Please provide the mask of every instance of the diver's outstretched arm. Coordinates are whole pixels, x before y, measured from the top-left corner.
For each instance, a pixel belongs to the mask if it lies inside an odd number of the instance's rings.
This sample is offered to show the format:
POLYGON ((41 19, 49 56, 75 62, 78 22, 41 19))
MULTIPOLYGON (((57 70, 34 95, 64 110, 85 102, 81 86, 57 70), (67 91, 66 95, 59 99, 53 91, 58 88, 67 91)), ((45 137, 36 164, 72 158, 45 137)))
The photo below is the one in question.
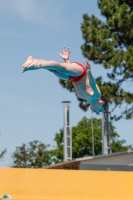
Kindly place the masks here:
POLYGON ((95 96, 98 98, 102 97, 101 96, 101 95, 100 91, 99 91, 95 81, 91 72, 91 70, 89 62, 86 60, 86 62, 84 64, 86 67, 89 80, 90 86, 91 86, 95 96))
POLYGON ((69 58, 69 56, 71 52, 71 51, 68 47, 68 51, 65 46, 64 48, 63 46, 62 51, 62 55, 60 52, 59 54, 64 61, 66 63, 70 63, 69 58))

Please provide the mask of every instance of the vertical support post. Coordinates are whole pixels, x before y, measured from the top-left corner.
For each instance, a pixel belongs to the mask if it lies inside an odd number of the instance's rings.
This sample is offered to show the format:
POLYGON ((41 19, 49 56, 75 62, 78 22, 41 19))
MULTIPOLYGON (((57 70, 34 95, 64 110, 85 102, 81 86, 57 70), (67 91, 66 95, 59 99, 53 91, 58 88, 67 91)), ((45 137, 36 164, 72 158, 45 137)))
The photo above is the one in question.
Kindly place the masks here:
POLYGON ((91 122, 92 136, 92 155, 95 156, 95 152, 94 141, 94 135, 93 122, 93 112, 92 110, 91 118, 91 122))
POLYGON ((102 116, 102 153, 103 155, 111 153, 111 148, 109 142, 110 125, 110 112, 108 111, 109 107, 108 109, 108 103, 106 109, 103 113, 102 116))
POLYGON ((64 161, 72 160, 72 137, 71 128, 69 124, 69 106, 71 102, 69 101, 64 101, 62 102, 64 109, 64 136, 63 134, 64 138, 64 161))

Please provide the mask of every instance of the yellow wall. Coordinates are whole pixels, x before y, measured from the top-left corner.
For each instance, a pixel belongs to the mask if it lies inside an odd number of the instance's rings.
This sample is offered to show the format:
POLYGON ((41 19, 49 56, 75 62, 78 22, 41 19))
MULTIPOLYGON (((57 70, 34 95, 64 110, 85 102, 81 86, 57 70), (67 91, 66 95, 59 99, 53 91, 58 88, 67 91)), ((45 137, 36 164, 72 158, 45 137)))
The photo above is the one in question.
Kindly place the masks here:
POLYGON ((93 171, 61 170, 39 169, 17 169, 9 168, 5 169, 1 168, 0 171, 0 198, 4 194, 10 194, 14 200, 74 200, 133 200, 133 172, 123 172, 101 171, 93 171))

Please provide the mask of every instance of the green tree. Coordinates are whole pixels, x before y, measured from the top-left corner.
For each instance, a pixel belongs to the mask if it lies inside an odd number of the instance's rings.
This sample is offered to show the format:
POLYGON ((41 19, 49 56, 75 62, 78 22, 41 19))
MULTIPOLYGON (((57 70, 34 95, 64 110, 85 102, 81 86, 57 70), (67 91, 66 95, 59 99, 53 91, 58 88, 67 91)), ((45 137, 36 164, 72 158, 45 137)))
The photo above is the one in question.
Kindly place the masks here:
POLYGON ((50 145, 46 145, 36 140, 32 142, 30 142, 26 145, 27 144, 23 144, 19 147, 16 147, 16 149, 12 156, 14 161, 14 163, 13 167, 18 168, 42 168, 44 166, 50 165, 51 163, 50 154, 48 150, 47 150, 49 146, 50 145))
MULTIPOLYGON (((92 148, 92 132, 91 119, 87 119, 86 117, 82 117, 84 118, 74 127, 72 127, 72 155, 73 159, 82 157, 91 156, 93 155, 92 148)), ((130 150, 133 150, 133 147, 130 145, 125 145, 126 141, 124 140, 118 140, 119 136, 117 132, 116 134, 115 128, 111 122, 110 134, 110 138, 112 150, 112 152, 118 152, 130 150)), ((101 119, 93 118, 94 139, 95 155, 101 155, 102 153, 102 123, 101 119)), ((59 133, 56 133, 54 140, 56 142, 56 146, 54 150, 51 150, 51 152, 52 158, 54 163, 57 163, 63 161, 63 131, 61 128, 59 133)))
POLYGON ((0 159, 3 158, 4 154, 6 153, 6 149, 4 149, 0 154, 0 159))
MULTIPOLYGON (((104 19, 104 22, 93 15, 89 17, 88 13, 83 15, 83 22, 81 26, 82 35, 85 42, 81 47, 82 52, 85 57, 96 64, 100 64, 103 65, 104 69, 108 69, 107 74, 109 81, 107 82, 103 82, 102 78, 98 76, 97 81, 100 87, 102 94, 106 96, 110 104, 112 104, 113 110, 118 106, 123 107, 123 109, 119 109, 120 111, 118 116, 114 116, 114 119, 117 120, 125 116, 127 120, 133 118, 133 105, 132 107, 133 99, 133 93, 123 90, 123 83, 128 81, 132 82, 133 78, 133 25, 133 0, 98 0, 98 6, 104 19)), ((70 91, 74 91, 72 84, 68 81, 64 81, 60 80, 61 85, 70 91)), ((87 111, 88 105, 85 101, 80 101, 80 107, 87 111)))
POLYGON ((0 154, 0 159, 3 158, 5 153, 6 153, 6 149, 4 149, 0 154))

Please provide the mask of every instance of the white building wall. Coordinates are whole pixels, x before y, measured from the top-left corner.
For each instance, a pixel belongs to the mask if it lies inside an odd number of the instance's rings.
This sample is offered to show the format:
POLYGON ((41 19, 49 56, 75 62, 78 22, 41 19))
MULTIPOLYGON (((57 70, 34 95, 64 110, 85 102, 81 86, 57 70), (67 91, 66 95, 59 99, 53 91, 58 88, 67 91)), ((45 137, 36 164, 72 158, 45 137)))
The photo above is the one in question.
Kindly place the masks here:
POLYGON ((104 165, 133 165, 133 153, 125 153, 127 154, 118 155, 108 156, 96 158, 85 160, 87 161, 80 161, 81 164, 97 164, 101 165, 99 164, 104 165))

